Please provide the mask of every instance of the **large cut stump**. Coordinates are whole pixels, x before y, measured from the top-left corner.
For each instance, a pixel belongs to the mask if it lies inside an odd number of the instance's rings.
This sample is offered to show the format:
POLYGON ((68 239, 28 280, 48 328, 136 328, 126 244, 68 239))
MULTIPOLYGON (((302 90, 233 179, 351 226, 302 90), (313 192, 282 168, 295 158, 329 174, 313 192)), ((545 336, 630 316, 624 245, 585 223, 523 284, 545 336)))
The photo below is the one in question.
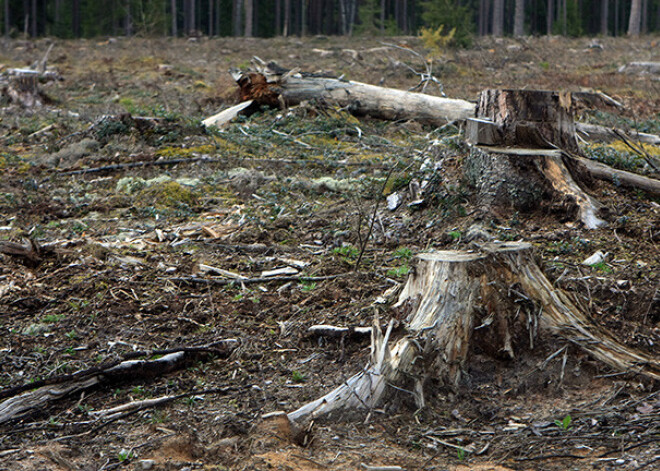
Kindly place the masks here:
POLYGON ((466 175, 478 191, 480 205, 486 210, 496 207, 524 210, 537 207, 545 201, 552 200, 561 213, 578 218, 586 228, 593 229, 603 226, 605 222, 597 216, 603 206, 584 191, 579 183, 589 172, 574 156, 579 154, 571 95, 548 91, 520 90, 486 90, 481 93, 476 119, 469 119, 467 123, 468 142, 475 145, 466 163, 466 175))
POLYGON ((562 291, 554 288, 534 260, 531 244, 523 243, 493 243, 483 245, 477 252, 443 251, 419 254, 395 307, 409 311, 405 319, 406 336, 390 347, 391 322, 384 336, 377 324, 373 328, 370 365, 328 394, 287 415, 291 421, 300 423, 338 410, 373 409, 391 394, 412 394, 419 406, 424 405, 424 394, 431 384, 454 388, 460 385, 475 331, 479 331, 479 349, 496 357, 518 358, 525 349, 533 351, 537 336, 560 336, 587 351, 595 358, 617 370, 638 373, 660 380, 660 362, 621 344, 610 334, 596 324, 562 291))

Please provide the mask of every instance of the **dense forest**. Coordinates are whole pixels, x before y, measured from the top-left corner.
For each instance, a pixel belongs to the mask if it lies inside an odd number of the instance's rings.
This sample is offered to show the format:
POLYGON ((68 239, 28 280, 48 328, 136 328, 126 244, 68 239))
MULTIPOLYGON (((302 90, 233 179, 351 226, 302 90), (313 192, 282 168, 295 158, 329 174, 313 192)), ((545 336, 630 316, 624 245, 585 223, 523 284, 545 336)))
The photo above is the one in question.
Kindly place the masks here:
POLYGON ((534 35, 555 34, 575 36, 584 35, 637 35, 660 30, 660 0, 268 0, 3 0, 1 25, 5 36, 55 36, 64 38, 105 36, 109 35, 184 36, 200 35, 261 37, 299 35, 415 34, 424 27, 436 30, 442 26, 445 35, 455 28, 453 35, 457 44, 467 44, 473 35, 534 35))

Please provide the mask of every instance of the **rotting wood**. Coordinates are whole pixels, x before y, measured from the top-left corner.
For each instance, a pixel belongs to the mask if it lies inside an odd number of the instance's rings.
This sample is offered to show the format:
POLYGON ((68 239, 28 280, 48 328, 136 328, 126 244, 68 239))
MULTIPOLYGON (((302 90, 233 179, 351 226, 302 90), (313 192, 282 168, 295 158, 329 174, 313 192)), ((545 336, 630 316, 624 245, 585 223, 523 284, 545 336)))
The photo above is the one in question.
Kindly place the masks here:
MULTIPOLYGON (((6 398, 0 405, 0 424, 30 415, 54 401, 62 399, 78 392, 88 390, 95 387, 138 378, 149 378, 168 373, 184 367, 199 358, 212 352, 216 355, 227 357, 239 342, 233 339, 227 339, 207 346, 195 347, 188 347, 168 350, 162 357, 151 360, 130 359, 103 367, 98 367, 63 377, 58 380, 44 380, 3 391, 1 397, 6 398)), ((141 352, 145 355, 149 356, 157 354, 156 352, 141 352)))
POLYGON ((424 405, 424 392, 431 379, 450 388, 459 387, 470 347, 478 329, 480 349, 498 357, 517 358, 527 342, 534 342, 534 337, 557 335, 580 347, 595 358, 619 371, 641 374, 654 379, 660 379, 660 361, 621 344, 608 332, 596 324, 562 291, 555 288, 535 262, 531 245, 526 243, 486 243, 477 251, 443 251, 419 254, 406 284, 402 290, 396 307, 410 310, 404 322, 407 335, 390 346, 391 321, 384 336, 376 320, 372 331, 371 360, 366 368, 326 395, 288 414, 289 421, 300 424, 335 411, 356 409, 371 410, 380 405, 388 395, 406 391, 414 397, 418 406, 424 405), (522 310, 515 307, 522 297, 530 305, 522 310))

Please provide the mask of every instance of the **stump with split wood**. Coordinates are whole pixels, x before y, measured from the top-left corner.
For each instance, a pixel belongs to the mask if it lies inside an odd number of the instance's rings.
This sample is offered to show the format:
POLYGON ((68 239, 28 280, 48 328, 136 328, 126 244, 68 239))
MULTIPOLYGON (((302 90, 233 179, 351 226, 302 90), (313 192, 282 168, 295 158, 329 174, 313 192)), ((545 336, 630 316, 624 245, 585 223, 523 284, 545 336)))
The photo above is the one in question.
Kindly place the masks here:
POLYGON ((481 94, 475 118, 467 121, 467 141, 474 145, 466 164, 466 175, 478 191, 480 204, 485 211, 494 207, 511 208, 524 211, 551 202, 554 209, 570 218, 577 218, 590 230, 606 225, 599 215, 602 205, 582 189, 581 182, 587 178, 588 170, 574 157, 580 153, 576 137, 571 95, 547 91, 519 90, 485 90, 481 94))
POLYGON ((420 254, 416 257, 414 266, 396 306, 409 312, 405 320, 406 335, 395 343, 391 342, 392 322, 383 335, 376 322, 372 333, 371 360, 367 367, 328 394, 287 415, 292 422, 300 423, 341 410, 370 410, 380 405, 393 394, 412 394, 418 406, 422 406, 431 385, 455 388, 460 385, 472 344, 478 334, 480 350, 501 358, 517 359, 524 349, 533 350, 539 336, 560 336, 585 350, 595 358, 618 370, 638 373, 660 380, 660 362, 622 345, 610 334, 598 326, 562 291, 554 288, 534 260, 532 248, 528 243, 485 243, 478 251, 444 251, 420 254))

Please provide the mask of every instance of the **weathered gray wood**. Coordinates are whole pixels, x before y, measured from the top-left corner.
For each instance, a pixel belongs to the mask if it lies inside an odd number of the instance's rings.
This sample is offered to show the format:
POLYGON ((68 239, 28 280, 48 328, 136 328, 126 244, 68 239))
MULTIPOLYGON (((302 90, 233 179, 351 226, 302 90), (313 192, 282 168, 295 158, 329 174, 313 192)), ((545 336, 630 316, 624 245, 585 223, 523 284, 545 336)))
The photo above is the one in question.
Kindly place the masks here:
POLYGON ((660 145, 660 136, 652 134, 637 132, 636 131, 628 132, 618 129, 614 130, 610 128, 603 126, 585 123, 576 123, 576 129, 579 136, 586 140, 605 142, 610 142, 621 138, 617 136, 617 133, 624 135, 634 142, 638 141, 647 144, 660 145))
POLYGON ((475 105, 469 101, 439 97, 419 93, 387 88, 351 81, 332 78, 306 76, 295 71, 274 71, 268 67, 260 67, 260 73, 251 73, 235 72, 233 76, 241 88, 241 96, 243 100, 252 99, 259 104, 289 106, 297 105, 304 101, 315 101, 345 108, 355 115, 365 115, 388 120, 416 120, 424 123, 443 125, 450 121, 461 120, 474 116, 475 105))
POLYGON ((536 335, 558 335, 579 346, 597 359, 618 370, 642 374, 660 380, 660 361, 621 344, 610 334, 596 324, 564 293, 552 285, 535 262, 531 245, 527 243, 486 243, 475 252, 443 251, 421 254, 415 257, 414 266, 395 307, 409 311, 404 323, 408 334, 389 347, 392 322, 384 335, 375 321, 372 333, 371 360, 366 368, 326 395, 288 414, 289 421, 301 423, 336 411, 353 409, 370 410, 380 405, 387 396, 404 390, 414 395, 418 406, 424 405, 424 391, 430 377, 454 389, 458 384, 478 325, 479 335, 479 349, 515 360, 523 346, 516 343, 513 330, 529 329, 528 340, 532 349, 536 335), (515 307, 521 297, 532 305, 529 309, 515 307), (511 294, 511 285, 519 284, 520 293, 511 294))

